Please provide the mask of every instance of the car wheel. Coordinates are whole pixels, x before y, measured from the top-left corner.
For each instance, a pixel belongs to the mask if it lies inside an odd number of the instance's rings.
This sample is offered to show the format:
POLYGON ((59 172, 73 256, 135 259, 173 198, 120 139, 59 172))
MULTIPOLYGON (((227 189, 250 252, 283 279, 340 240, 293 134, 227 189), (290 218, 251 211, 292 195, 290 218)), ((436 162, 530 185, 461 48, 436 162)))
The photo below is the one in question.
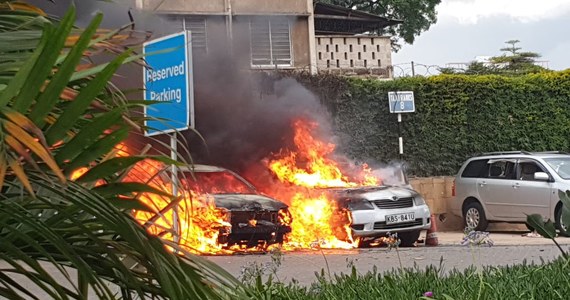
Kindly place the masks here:
POLYGON ((410 231, 408 232, 404 232, 398 233, 398 237, 401 241, 400 245, 403 247, 411 247, 415 245, 415 243, 419 238, 421 231, 410 231))
POLYGON ((466 227, 476 231, 483 231, 487 229, 488 223, 485 214, 484 210, 479 202, 472 202, 466 206, 463 213, 464 219, 464 223, 466 227))
POLYGON ((556 227, 559 231, 559 234, 562 236, 569 237, 570 235, 570 224, 564 224, 561 219, 562 211, 562 207, 560 207, 556 212, 555 219, 555 223, 556 227))

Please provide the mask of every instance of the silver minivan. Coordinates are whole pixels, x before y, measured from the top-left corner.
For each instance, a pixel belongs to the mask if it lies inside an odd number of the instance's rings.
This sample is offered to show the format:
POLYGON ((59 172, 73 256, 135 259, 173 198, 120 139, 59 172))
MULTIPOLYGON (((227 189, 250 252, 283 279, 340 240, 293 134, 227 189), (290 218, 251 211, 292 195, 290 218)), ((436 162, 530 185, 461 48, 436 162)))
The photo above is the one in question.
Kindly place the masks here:
POLYGON ((463 164, 455 178, 453 189, 452 213, 462 217, 466 226, 475 230, 485 230, 490 222, 525 223, 528 214, 541 214, 545 219, 553 219, 561 235, 569 236, 570 232, 567 224, 561 223, 562 204, 559 199, 558 190, 570 190, 570 154, 558 152, 536 152, 512 151, 487 153, 469 159, 463 164))

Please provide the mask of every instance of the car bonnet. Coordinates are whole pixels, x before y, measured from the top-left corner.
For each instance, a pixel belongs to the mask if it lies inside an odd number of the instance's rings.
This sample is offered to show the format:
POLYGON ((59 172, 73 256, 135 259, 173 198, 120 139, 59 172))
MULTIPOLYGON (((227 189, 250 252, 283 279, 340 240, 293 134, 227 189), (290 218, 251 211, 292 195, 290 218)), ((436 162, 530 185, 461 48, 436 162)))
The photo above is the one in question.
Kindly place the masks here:
POLYGON ((231 211, 258 211, 262 210, 269 211, 277 211, 288 207, 287 205, 279 201, 269 197, 263 195, 253 194, 213 194, 212 196, 214 197, 216 206, 219 207, 225 208, 231 211))

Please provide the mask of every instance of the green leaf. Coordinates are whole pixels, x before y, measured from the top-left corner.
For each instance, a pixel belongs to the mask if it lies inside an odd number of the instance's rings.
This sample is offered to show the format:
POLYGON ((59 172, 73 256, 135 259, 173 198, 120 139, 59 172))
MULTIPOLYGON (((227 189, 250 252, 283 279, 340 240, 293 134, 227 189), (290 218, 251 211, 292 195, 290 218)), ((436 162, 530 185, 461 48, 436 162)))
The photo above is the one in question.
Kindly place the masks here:
POLYGON ((78 118, 82 116, 87 108, 96 98, 106 86, 108 82, 126 58, 130 55, 129 50, 118 57, 97 75, 94 79, 90 81, 86 87, 82 89, 73 102, 69 105, 55 123, 46 131, 46 138, 48 143, 52 144, 63 138, 68 130, 72 128, 76 123, 78 118))
POLYGON ((146 184, 135 182, 120 182, 116 183, 112 183, 103 185, 93 188, 93 190, 97 192, 101 195, 105 197, 121 195, 130 196, 140 193, 150 193, 171 198, 174 197, 170 194, 161 190, 152 187, 146 184))
POLYGON ((77 169, 81 167, 85 166, 106 154, 110 153, 113 148, 128 137, 130 128, 125 126, 105 136, 94 143, 82 152, 74 159, 68 163, 65 167, 65 172, 67 176, 77 169))
POLYGON ((146 157, 138 156, 130 156, 128 157, 118 157, 107 160, 92 168, 76 180, 78 182, 84 183, 96 181, 100 179, 108 177, 126 169, 140 161, 146 159, 146 157))
POLYGON ((0 107, 5 106, 13 97, 17 96, 21 89, 24 84, 26 83, 35 64, 43 52, 49 39, 49 32, 51 32, 51 28, 47 27, 43 31, 42 37, 36 49, 26 62, 22 67, 10 81, 6 88, 0 94, 0 107))
POLYGON ((553 239, 556 237, 556 230, 554 225, 552 221, 550 220, 549 220, 545 223, 542 216, 538 214, 527 215, 527 224, 534 229, 542 236, 546 238, 553 239))
POLYGON ((20 92, 14 101, 13 109, 22 112, 26 111, 35 99, 40 90, 44 85, 51 72, 53 67, 63 48, 66 40, 72 28, 75 21, 75 7, 72 5, 60 23, 57 29, 53 34, 49 34, 49 39, 45 48, 41 56, 41 60, 37 60, 20 92))
POLYGON ((66 88, 70 78, 75 71, 75 67, 79 64, 84 52, 101 22, 103 18, 102 14, 98 14, 96 16, 82 34, 79 40, 71 50, 57 72, 44 91, 38 98, 37 103, 28 117, 39 126, 43 125, 43 119, 51 110, 58 101, 61 93, 66 88))
POLYGON ((64 145, 57 153, 56 160, 60 164, 67 160, 72 160, 74 159, 89 147, 107 130, 117 123, 122 117, 120 109, 118 109, 101 115, 96 118, 89 124, 84 126, 75 137, 66 143, 64 145))

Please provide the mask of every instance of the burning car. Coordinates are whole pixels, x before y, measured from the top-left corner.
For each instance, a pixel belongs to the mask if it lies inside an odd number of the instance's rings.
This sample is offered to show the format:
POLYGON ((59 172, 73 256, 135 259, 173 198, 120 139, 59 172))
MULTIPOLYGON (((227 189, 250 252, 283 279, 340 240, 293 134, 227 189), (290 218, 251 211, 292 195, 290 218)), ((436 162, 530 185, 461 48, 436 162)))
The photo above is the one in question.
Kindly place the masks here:
POLYGON ((359 246, 366 246, 378 238, 387 236, 388 233, 397 233, 402 246, 412 246, 418 239, 422 230, 428 230, 431 224, 430 211, 423 197, 411 188, 404 173, 401 168, 394 168, 392 176, 386 177, 391 179, 378 186, 373 186, 335 189, 331 190, 340 207, 348 209, 351 214, 351 229, 353 238, 359 238, 359 246))
POLYGON ((383 237, 390 233, 397 233, 402 246, 412 246, 418 239, 422 230, 429 229, 431 224, 430 215, 430 211, 421 195, 411 189, 404 187, 378 186, 380 187, 366 187, 345 189, 335 192, 337 197, 345 206, 350 211, 352 221, 350 226, 352 230, 352 234, 354 238, 359 238, 359 246, 365 246, 369 244, 379 237, 383 237))
POLYGON ((286 204, 262 194, 249 182, 234 172, 221 167, 205 165, 191 165, 193 166, 180 168, 180 174, 179 178, 184 188, 214 197, 215 207, 227 210, 227 220, 232 226, 223 230, 218 237, 218 244, 235 245, 244 245, 249 247, 279 243, 283 243, 285 235, 291 231, 291 215, 286 204))
MULTIPOLYGON (((328 247, 343 247, 366 246, 376 240, 380 241, 390 233, 397 233, 402 246, 411 246, 416 242, 422 230, 429 229, 431 224, 430 211, 421 195, 412 189, 401 165, 372 169, 366 164, 356 164, 342 155, 335 154, 335 145, 327 140, 328 135, 318 134, 319 123, 299 119, 292 123, 294 134, 294 146, 284 149, 269 159, 266 165, 277 179, 291 191, 289 196, 294 220, 290 240, 297 241, 325 240, 328 247), (310 230, 319 224, 318 230, 310 230), (336 242, 338 241, 348 242, 348 245, 336 242)), ((280 199, 286 197, 282 191, 278 190, 280 199)))

